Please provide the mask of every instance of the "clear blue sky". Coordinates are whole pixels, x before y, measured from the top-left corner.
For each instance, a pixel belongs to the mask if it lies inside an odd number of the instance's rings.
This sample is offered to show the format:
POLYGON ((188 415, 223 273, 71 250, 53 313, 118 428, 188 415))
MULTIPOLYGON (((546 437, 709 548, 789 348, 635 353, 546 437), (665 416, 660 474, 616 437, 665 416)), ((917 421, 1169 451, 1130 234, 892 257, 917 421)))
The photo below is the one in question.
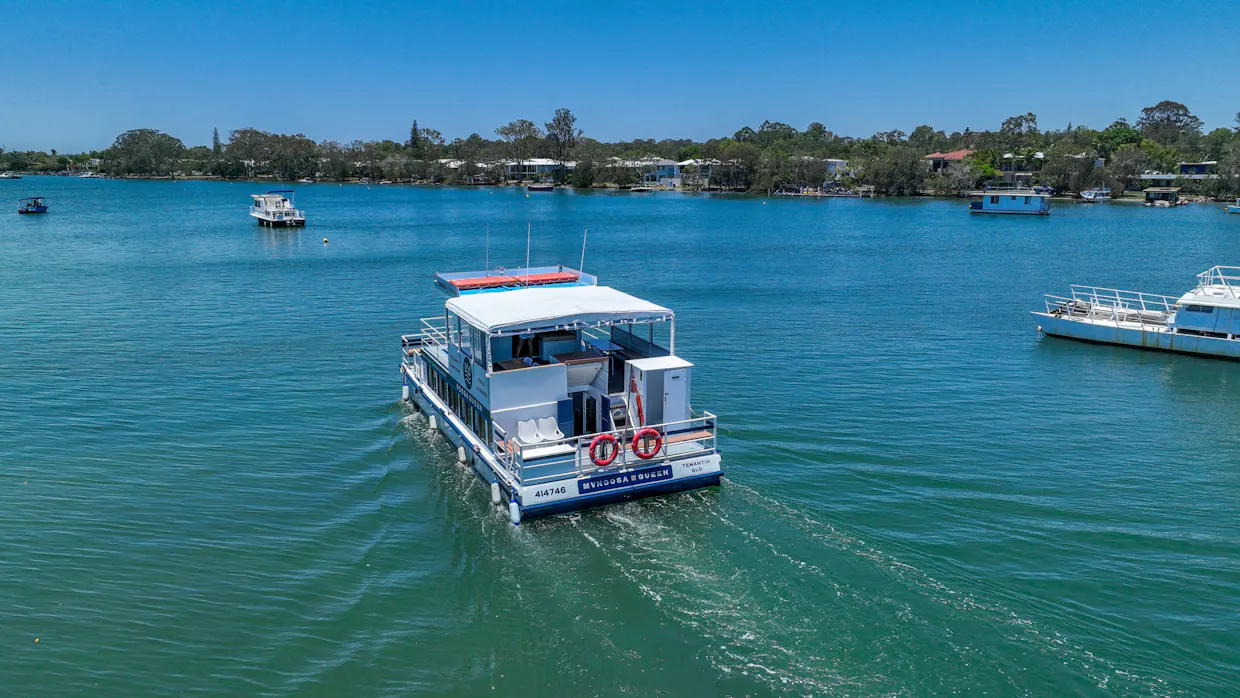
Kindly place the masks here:
POLYGON ((245 126, 324 139, 405 139, 412 118, 453 138, 476 132, 492 138, 495 126, 520 117, 543 124, 557 107, 571 107, 587 135, 601 140, 722 136, 769 119, 802 128, 817 120, 838 134, 859 136, 926 123, 945 130, 996 128, 1006 116, 1034 110, 1043 129, 1079 122, 1098 128, 1166 98, 1184 102, 1211 127, 1230 126, 1240 106, 1240 54, 1235 7, 1222 3, 1058 3, 836 3, 623 3, 533 1, 496 3, 248 2, 50 3, 6 0, 3 13, 8 40, 0 68, 0 147, 70 151, 107 147, 123 129, 151 126, 194 144, 209 144, 212 126, 222 133, 245 126))

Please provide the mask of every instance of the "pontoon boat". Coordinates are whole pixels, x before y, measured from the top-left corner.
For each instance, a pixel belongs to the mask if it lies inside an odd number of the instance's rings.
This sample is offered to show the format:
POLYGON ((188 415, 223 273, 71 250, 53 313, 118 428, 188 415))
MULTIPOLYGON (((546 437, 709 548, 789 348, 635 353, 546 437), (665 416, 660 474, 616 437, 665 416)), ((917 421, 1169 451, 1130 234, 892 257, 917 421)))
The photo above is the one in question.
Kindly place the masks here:
POLYGON ((402 392, 456 448, 459 461, 470 464, 490 486, 494 505, 506 499, 511 522, 627 500, 720 484, 722 469, 717 447, 717 418, 711 413, 694 411, 690 405, 691 363, 675 355, 675 317, 673 311, 606 286, 597 286, 597 277, 560 266, 436 274, 435 285, 448 296, 443 315, 422 320, 421 332, 402 336, 402 392))

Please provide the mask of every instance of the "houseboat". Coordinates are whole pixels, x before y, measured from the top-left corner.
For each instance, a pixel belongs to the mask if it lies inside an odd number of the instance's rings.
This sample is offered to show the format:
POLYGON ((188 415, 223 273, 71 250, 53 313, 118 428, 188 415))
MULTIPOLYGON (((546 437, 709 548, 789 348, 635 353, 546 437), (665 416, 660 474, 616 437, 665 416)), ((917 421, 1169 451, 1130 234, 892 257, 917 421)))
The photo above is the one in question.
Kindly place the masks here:
POLYGON ((1111 200, 1111 192, 1110 188, 1097 186, 1085 191, 1080 192, 1080 196, 1084 202, 1093 203, 1107 202, 1111 200))
POLYGON ((17 214, 37 214, 46 213, 48 209, 43 197, 28 197, 19 199, 19 205, 17 209, 17 214))
POLYGON ((1240 267, 1216 266, 1198 275, 1197 287, 1178 298, 1140 292, 1088 286, 1071 286, 1070 297, 1046 295, 1044 312, 1033 312, 1040 322, 1038 329, 1048 335, 1092 342, 1236 359, 1240 359, 1240 267))
POLYGON ((1050 194, 1032 189, 1015 188, 1009 189, 988 189, 971 192, 971 199, 969 209, 971 213, 1046 215, 1050 213, 1050 194))
POLYGON ((1225 207, 1225 213, 1240 213, 1240 198, 1237 198, 1234 205, 1229 205, 1225 207))
POLYGON ((1144 201, 1144 205, 1147 206, 1168 208, 1187 203, 1180 195, 1180 187, 1171 187, 1154 186, 1143 189, 1144 201))
POLYGON ((276 190, 261 194, 252 194, 253 203, 250 209, 250 215, 258 220, 259 224, 276 227, 285 226, 304 226, 306 222, 304 211, 295 208, 292 197, 293 190, 276 190))
POLYGON ((443 315, 422 319, 420 332, 402 336, 402 393, 457 449, 457 460, 470 466, 490 485, 492 504, 506 503, 513 525, 524 519, 578 510, 620 501, 718 485, 722 474, 715 414, 694 411, 690 405, 691 363, 675 354, 675 315, 671 310, 597 283, 597 277, 561 266, 435 274, 435 284, 447 297, 443 315))

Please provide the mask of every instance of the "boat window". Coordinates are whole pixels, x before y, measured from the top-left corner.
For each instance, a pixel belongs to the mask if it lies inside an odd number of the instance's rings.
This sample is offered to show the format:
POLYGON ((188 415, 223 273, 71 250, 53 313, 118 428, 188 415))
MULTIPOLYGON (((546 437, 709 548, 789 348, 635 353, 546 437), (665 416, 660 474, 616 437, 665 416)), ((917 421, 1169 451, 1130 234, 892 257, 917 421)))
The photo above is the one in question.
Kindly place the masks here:
POLYGON ((467 324, 464 325, 464 331, 461 331, 460 319, 457 317, 459 341, 459 346, 462 352, 468 356, 472 356, 471 346, 472 332, 472 327, 467 324))
POLYGON ((1213 312, 1214 308, 1213 306, 1189 305, 1184 309, 1190 312, 1211 313, 1213 312))
POLYGON ((470 327, 472 347, 476 348, 473 357, 476 363, 480 366, 485 366, 487 339, 486 335, 480 329, 470 327))
POLYGON ((460 321, 458 316, 451 312, 447 312, 446 323, 446 327, 449 343, 460 346, 460 321))
POLYGON ((993 204, 998 204, 999 202, 999 197, 997 196, 991 196, 990 199, 990 203, 993 204))
POLYGON ((1025 197, 1024 198, 1024 205, 1028 206, 1031 202, 1031 197, 1027 196, 1025 197))

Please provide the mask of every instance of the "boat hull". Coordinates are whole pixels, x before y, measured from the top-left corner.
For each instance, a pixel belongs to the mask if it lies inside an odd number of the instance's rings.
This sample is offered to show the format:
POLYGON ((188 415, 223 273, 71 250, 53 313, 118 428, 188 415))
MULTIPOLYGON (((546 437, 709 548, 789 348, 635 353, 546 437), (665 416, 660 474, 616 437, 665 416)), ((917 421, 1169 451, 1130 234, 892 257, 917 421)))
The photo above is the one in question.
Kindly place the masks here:
POLYGON ((1035 312, 1042 331, 1047 335, 1100 344, 1106 344, 1161 351, 1240 360, 1240 340, 1171 332, 1164 329, 1142 329, 1138 327, 1126 327, 1113 324, 1069 319, 1041 312, 1035 312))
POLYGON ((280 219, 271 219, 262 217, 255 214, 251 214, 257 221, 261 225, 271 227, 303 227, 307 224, 304 218, 280 219))
POLYGON ((652 497, 719 485, 723 474, 720 453, 713 453, 656 461, 639 468, 602 472, 527 485, 515 482, 482 441, 442 404, 439 398, 405 366, 401 366, 402 381, 409 389, 410 399, 425 415, 435 415, 438 429, 450 444, 463 447, 474 472, 487 483, 498 483, 507 500, 517 503, 522 520, 582 510, 620 502, 652 497))

